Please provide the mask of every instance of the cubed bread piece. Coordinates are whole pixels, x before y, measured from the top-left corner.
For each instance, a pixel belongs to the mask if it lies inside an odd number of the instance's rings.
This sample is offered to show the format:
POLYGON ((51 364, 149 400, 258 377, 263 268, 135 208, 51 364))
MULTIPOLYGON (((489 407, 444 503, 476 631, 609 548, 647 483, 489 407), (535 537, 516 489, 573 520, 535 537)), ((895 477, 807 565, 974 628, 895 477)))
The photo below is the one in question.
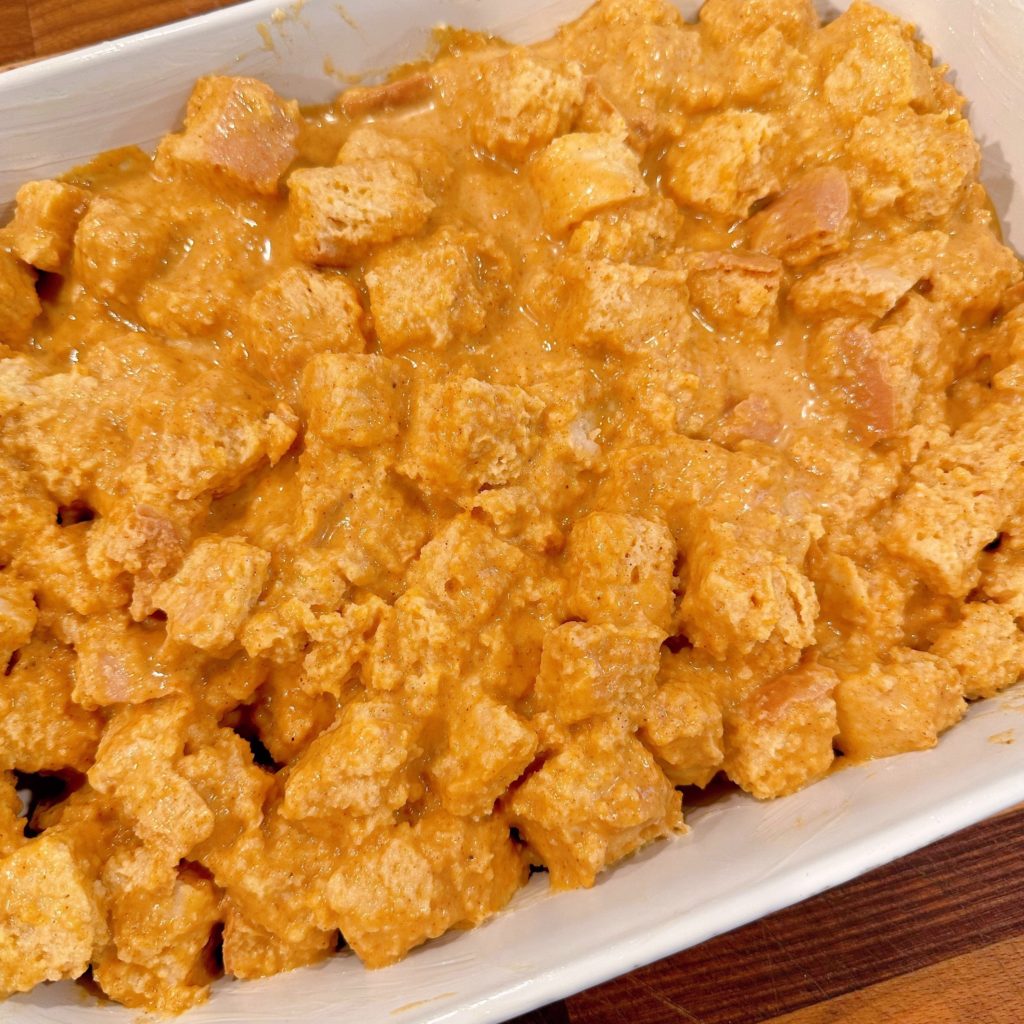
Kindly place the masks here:
POLYGON ((570 262, 565 266, 565 285, 560 297, 555 324, 558 335, 568 343, 583 348, 602 348, 620 355, 637 355, 645 353, 665 342, 685 339, 691 330, 687 276, 684 271, 600 261, 570 262))
POLYGON ((38 619, 38 609, 34 600, 34 588, 10 569, 0 570, 0 674, 5 673, 15 652, 29 642, 38 619))
POLYGON ((330 444, 342 447, 367 447, 386 443, 398 436, 400 411, 399 372, 397 364, 384 356, 325 353, 314 357, 307 365, 302 375, 301 402, 308 413, 308 432, 330 444))
POLYGON ((851 136, 848 148, 852 178, 861 211, 869 217, 884 211, 893 210, 910 221, 921 222, 940 220, 949 215, 966 196, 970 186, 977 181, 980 163, 980 152, 969 123, 961 117, 951 119, 945 114, 905 113, 866 117, 858 123, 851 136))
POLYGON ((233 643, 260 596, 268 575, 271 557, 270 553, 248 543, 240 537, 214 537, 202 537, 192 548, 178 572, 158 587, 154 594, 154 603, 167 614, 167 633, 170 638, 209 651, 223 650, 233 643))
POLYGON ((416 728, 395 702, 381 699, 352 702, 345 706, 334 725, 319 735, 294 762, 285 789, 281 812, 290 819, 339 817, 349 815, 369 815, 383 807, 393 811, 407 803, 413 781, 407 765, 419 752, 416 742, 416 728))
POLYGON ((471 685, 449 702, 447 714, 447 740, 431 763, 428 772, 445 808, 454 815, 480 817, 490 813, 496 801, 523 772, 533 760, 539 742, 534 730, 515 713, 471 685))
POLYGON ((651 841, 682 829, 681 798, 655 762, 654 756, 635 738, 611 723, 601 722, 590 725, 547 761, 516 790, 509 802, 510 818, 528 844, 532 861, 548 867, 553 889, 590 887, 602 870, 651 841))
POLYGON ((337 935, 335 931, 314 930, 297 941, 290 942, 275 935, 247 918, 230 899, 224 899, 224 925, 222 955, 226 974, 241 979, 251 979, 267 977, 317 963, 329 956, 337 947, 337 935))
POLYGON ((940 733, 960 720, 966 710, 962 682, 955 668, 940 657, 899 647, 883 663, 873 663, 859 672, 842 672, 834 694, 838 715, 839 732, 837 745, 846 755, 860 760, 934 747, 940 733))
POLYGON ((535 686, 536 698, 545 709, 550 709, 562 724, 571 725, 599 715, 613 715, 625 722, 636 724, 645 717, 647 701, 652 697, 659 664, 659 649, 665 634, 649 625, 621 627, 609 624, 593 624, 568 622, 547 633, 544 641, 539 673, 535 686))
POLYGON ((186 687, 192 679, 187 669, 169 669, 159 660, 159 652, 166 638, 164 627, 148 622, 140 624, 132 622, 126 612, 118 611, 90 617, 74 627, 74 644, 77 657, 73 698, 76 703, 87 708, 105 707, 117 704, 140 704, 186 687))
POLYGON ((336 273, 301 267, 292 267, 267 283, 252 296, 243 318, 243 341, 250 359, 258 370, 271 381, 286 384, 296 377, 311 357, 322 352, 363 352, 366 343, 362 330, 363 311, 356 287, 345 277, 336 273))
POLYGON ((676 544, 665 524, 630 515, 595 512, 576 522, 570 535, 566 559, 566 574, 569 584, 567 606, 570 613, 593 622, 608 622, 625 625, 647 621, 658 629, 668 631, 675 598, 673 590, 676 544))
POLYGON ((560 234, 598 212, 638 199, 648 194, 636 153, 618 136, 601 133, 573 133, 558 137, 532 159, 529 166, 530 179, 541 200, 545 225, 551 234, 560 234))
POLYGON ((45 180, 26 183, 17 191, 15 214, 8 228, 12 251, 26 263, 40 270, 51 272, 59 272, 70 252, 76 228, 88 204, 88 195, 83 189, 60 181, 45 180))
POLYGON ((1024 476, 1024 410, 1017 405, 987 405, 945 441, 926 450, 910 472, 910 484, 896 500, 893 514, 881 537, 888 552, 910 563, 932 587, 944 594, 963 599, 980 580, 980 561, 984 547, 996 538, 1019 501, 1024 476))
POLYGON ((964 696, 970 700, 990 697, 1017 682, 1024 670, 1024 637, 1012 613, 998 604, 973 601, 964 605, 958 622, 939 631, 930 652, 952 665, 959 673, 964 685, 964 696))
POLYGON ((290 214, 293 226, 293 243, 296 254, 308 263, 332 266, 346 266, 359 261, 375 247, 418 232, 425 224, 434 206, 421 187, 416 171, 411 165, 399 160, 360 160, 350 164, 297 170, 288 178, 290 214))
POLYGON ((353 164, 361 161, 382 159, 410 165, 416 170, 423 188, 429 197, 436 197, 452 177, 453 169, 451 161, 440 143, 430 138, 388 134, 385 125, 379 122, 359 123, 353 128, 338 152, 335 162, 339 164, 353 164))
POLYGON ((582 69, 575 62, 566 62, 556 70, 532 58, 525 50, 518 48, 481 64, 479 89, 474 90, 470 124, 474 141, 492 154, 512 162, 522 161, 533 152, 549 144, 554 138, 567 132, 583 102, 585 85, 582 69))
POLYGON ((680 204, 708 213, 735 218, 745 218, 752 204, 773 192, 780 183, 772 164, 771 147, 781 130, 773 115, 750 111, 729 110, 710 115, 691 130, 679 137, 667 156, 665 187, 680 204))
POLYGON ((537 426, 543 407, 539 400, 517 386, 496 385, 472 378, 454 378, 434 387, 423 382, 413 405, 412 415, 399 468, 401 472, 429 492, 455 497, 473 495, 484 485, 499 486, 508 483, 519 474, 539 441, 537 426))
POLYGON ((719 47, 733 45, 739 40, 757 35, 772 27, 777 27, 789 40, 804 41, 820 24, 813 0, 707 0, 699 11, 699 26, 719 47))
POLYGON ((99 300, 115 302, 129 307, 138 297, 143 288, 153 277, 166 254, 173 225, 168 217, 158 215, 140 204, 104 196, 93 198, 78 225, 74 238, 74 271, 79 281, 99 300))
POLYGON ((837 255, 849 247, 853 223, 850 213, 851 197, 847 176, 833 165, 808 171, 780 196, 747 221, 749 247, 775 257, 792 267, 803 267, 823 257, 837 255))
POLYGON ((31 989, 40 982, 79 977, 88 967, 94 948, 102 943, 106 931, 96 899, 93 880, 87 876, 72 850, 60 837, 43 835, 28 843, 0 861, 0 998, 31 989))
POLYGON ((170 170, 175 163, 185 165, 217 184, 223 183, 263 195, 275 195, 281 177, 295 157, 301 121, 297 102, 281 100, 268 85, 253 78, 209 76, 198 80, 188 103, 183 133, 166 136, 159 146, 156 159, 158 171, 170 170))
POLYGON ((32 270, 16 257, 0 248, 0 343, 19 347, 29 339, 34 321, 41 311, 41 305, 35 287, 35 276, 32 270))
POLYGON ((704 319, 720 332, 737 335, 753 341, 768 341, 775 320, 782 277, 782 264, 775 258, 729 252, 694 253, 687 258, 689 292, 694 305, 704 319))
POLYGON ((574 229, 566 245, 567 254, 589 261, 606 260, 616 263, 644 263, 678 248, 684 223, 683 214, 672 200, 664 196, 653 194, 629 204, 600 211, 582 222, 574 229))
POLYGON ((435 349, 473 337, 484 328, 488 313, 497 300, 499 286, 508 273, 507 261, 494 245, 476 233, 446 227, 426 239, 404 241, 390 247, 373 260, 365 276, 377 337, 384 352, 393 353, 410 346, 420 345, 435 349))
POLYGON ((476 925, 502 908, 526 879, 526 864, 510 838, 507 822, 497 816, 474 822, 456 818, 440 810, 421 817, 415 824, 401 823, 355 852, 332 876, 327 891, 327 900, 348 943, 367 967, 380 967, 394 962, 412 948, 451 929, 476 925))
POLYGON ((723 674, 719 664, 690 648, 675 653, 663 648, 655 695, 648 703, 646 718, 638 736, 655 757, 672 784, 706 786, 721 768, 724 756, 722 696, 723 674))
POLYGON ((827 315, 882 318, 918 283, 929 278, 946 241, 946 236, 935 232, 917 232, 886 242, 881 242, 829 260, 797 282, 789 292, 789 302, 798 313, 807 318, 823 318, 827 315))
POLYGON ((14 769, 30 773, 45 771, 56 772, 68 768, 83 772, 91 764, 103 726, 99 716, 76 705, 72 700, 75 666, 73 652, 52 641, 37 639, 21 647, 17 661, 6 675, 0 675, 0 770, 14 769))
POLYGON ((725 771, 731 780, 759 799, 768 799, 789 794, 824 776, 834 760, 833 739, 838 732, 836 705, 832 695, 839 679, 833 671, 812 663, 808 663, 754 689, 725 714, 725 771))

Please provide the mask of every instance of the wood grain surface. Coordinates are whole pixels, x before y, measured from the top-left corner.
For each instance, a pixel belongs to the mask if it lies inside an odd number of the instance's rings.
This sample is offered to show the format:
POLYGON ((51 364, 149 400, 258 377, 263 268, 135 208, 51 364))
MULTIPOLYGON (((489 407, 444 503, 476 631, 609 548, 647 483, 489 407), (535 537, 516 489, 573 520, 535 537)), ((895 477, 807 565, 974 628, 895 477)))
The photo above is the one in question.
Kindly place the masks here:
MULTIPOLYGON (((890 1024, 1022 1024, 1024 1020, 1024 810, 1023 806, 956 835, 832 891, 564 1001, 516 1019, 515 1024, 890 1024)), ((225 0, 0 0, 0 65, 25 61, 229 5, 225 0)))

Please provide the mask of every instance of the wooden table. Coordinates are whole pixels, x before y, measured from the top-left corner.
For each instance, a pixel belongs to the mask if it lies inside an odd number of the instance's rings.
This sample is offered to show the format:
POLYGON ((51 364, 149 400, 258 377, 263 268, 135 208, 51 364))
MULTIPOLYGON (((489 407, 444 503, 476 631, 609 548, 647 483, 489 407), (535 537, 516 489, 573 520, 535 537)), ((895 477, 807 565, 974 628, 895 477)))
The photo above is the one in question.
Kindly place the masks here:
MULTIPOLYGON (((518 1019, 514 1024, 780 1024, 1022 1024, 1024 1020, 1024 807, 1020 807, 820 896, 680 954, 518 1019)), ((228 5, 227 0, 0 0, 0 64, 28 60, 228 5)))

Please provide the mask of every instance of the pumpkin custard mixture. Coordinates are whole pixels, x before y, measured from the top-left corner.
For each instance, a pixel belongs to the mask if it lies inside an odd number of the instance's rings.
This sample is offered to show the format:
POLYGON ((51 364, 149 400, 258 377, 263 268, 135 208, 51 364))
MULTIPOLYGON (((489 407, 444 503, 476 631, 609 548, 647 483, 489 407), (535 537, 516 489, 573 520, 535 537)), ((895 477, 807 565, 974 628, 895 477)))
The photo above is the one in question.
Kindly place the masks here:
POLYGON ((154 155, 119 149, 58 180, 26 183, 0 242, 0 993, 82 975, 124 1005, 174 1014, 204 999, 218 972, 249 979, 315 963, 347 945, 371 968, 390 964, 424 941, 494 915, 539 867, 558 890, 581 886, 646 843, 684 830, 681 787, 701 787, 720 774, 760 800, 791 793, 827 774, 838 752, 854 760, 930 747, 976 700, 1018 680, 1024 650, 1024 267, 1000 239, 962 101, 909 25, 862 1, 823 27, 809 0, 709 0, 691 25, 663 0, 603 0, 547 42, 521 49, 475 33, 441 31, 435 60, 400 69, 385 86, 350 88, 327 107, 303 110, 251 78, 205 77, 154 155))

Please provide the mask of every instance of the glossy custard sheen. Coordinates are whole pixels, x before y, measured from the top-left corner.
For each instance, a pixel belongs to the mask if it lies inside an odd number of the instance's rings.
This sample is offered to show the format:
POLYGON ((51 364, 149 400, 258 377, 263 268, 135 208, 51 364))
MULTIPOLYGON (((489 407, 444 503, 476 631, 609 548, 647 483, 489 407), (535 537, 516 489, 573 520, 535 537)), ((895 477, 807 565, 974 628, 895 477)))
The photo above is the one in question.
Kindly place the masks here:
POLYGON ((861 1, 823 28, 809 0, 709 0, 693 25, 660 0, 604 0, 549 41, 525 49, 454 30, 441 34, 438 58, 307 112, 248 78, 199 81, 180 132, 163 138, 154 156, 119 150, 62 179, 24 185, 0 251, 0 993, 86 972, 112 1000, 173 1013, 202 1000, 217 969, 247 979, 318 961, 345 943, 377 968, 451 928, 472 926, 503 907, 536 865, 560 888, 591 885, 600 871, 649 841, 684 829, 680 790, 723 774, 758 799, 788 794, 828 772, 837 750, 857 760, 931 746, 973 700, 1014 682, 1022 671, 1024 598, 1024 291, 1021 261, 1000 241, 961 100, 910 26, 861 1), (27 821, 15 791, 35 793, 27 821))

